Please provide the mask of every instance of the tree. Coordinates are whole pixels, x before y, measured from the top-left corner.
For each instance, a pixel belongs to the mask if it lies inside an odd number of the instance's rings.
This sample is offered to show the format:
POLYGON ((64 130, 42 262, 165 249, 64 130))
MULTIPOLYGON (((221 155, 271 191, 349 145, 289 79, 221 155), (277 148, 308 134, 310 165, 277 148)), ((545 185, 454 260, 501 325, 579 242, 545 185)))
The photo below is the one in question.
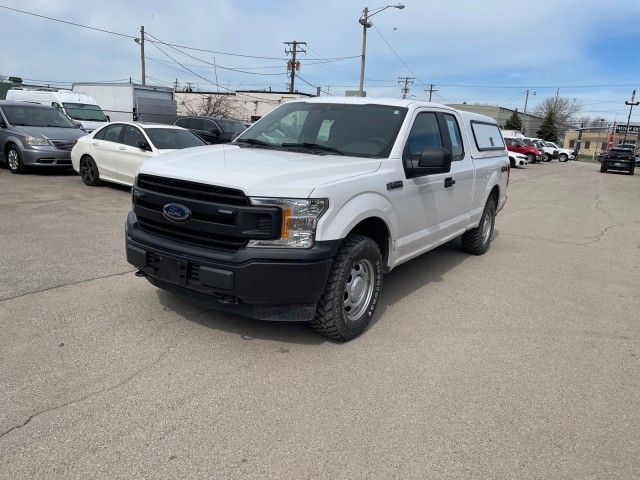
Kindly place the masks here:
POLYGON ((504 125, 504 130, 511 130, 522 131, 522 119, 521 119, 517 109, 515 109, 507 120, 504 125))
POLYGON ((556 124, 570 124, 582 109, 582 104, 577 98, 555 97, 547 98, 533 110, 534 114, 540 117, 546 118, 547 114, 551 113, 556 124))
POLYGON ((553 114, 550 111, 545 117, 539 129, 536 133, 537 136, 543 140, 558 143, 558 133, 553 114))
POLYGON ((232 95, 224 94, 202 94, 194 93, 184 97, 180 103, 184 108, 189 116, 212 116, 229 118, 233 116, 234 110, 233 100, 236 98, 232 95))

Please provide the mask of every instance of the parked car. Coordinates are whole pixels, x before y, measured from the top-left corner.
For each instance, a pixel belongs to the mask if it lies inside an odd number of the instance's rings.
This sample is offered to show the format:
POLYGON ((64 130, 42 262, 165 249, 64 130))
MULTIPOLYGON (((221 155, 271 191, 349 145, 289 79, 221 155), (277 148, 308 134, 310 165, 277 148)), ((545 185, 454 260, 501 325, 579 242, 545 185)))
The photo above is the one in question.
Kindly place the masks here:
POLYGON ((230 142, 238 135, 247 129, 242 122, 230 119, 213 117, 207 117, 191 116, 177 119, 175 125, 188 129, 209 144, 217 144, 230 142))
POLYGON ((549 142, 545 141, 544 143, 548 146, 558 151, 558 157, 557 157, 560 162, 566 162, 575 158, 575 154, 574 150, 568 149, 563 148, 558 146, 555 142, 549 142))
POLYGON ((128 261, 155 286, 206 299, 216 308, 264 320, 308 321, 321 333, 336 340, 348 340, 362 333, 372 320, 378 301, 383 273, 460 235, 463 250, 476 255, 486 253, 491 241, 496 215, 505 204, 510 167, 499 125, 490 117, 431 103, 396 99, 323 97, 285 103, 266 115, 228 146, 169 153, 142 164, 132 193, 133 207, 126 221, 126 249, 128 261), (281 124, 298 125, 288 138, 275 140, 272 134, 281 124))
POLYGON ((521 167, 526 166, 529 162, 528 157, 525 155, 518 153, 510 151, 508 151, 508 155, 510 162, 510 166, 513 167, 521 167))
POLYGON ((507 137, 504 138, 506 144, 507 150, 511 152, 519 153, 527 156, 529 163, 534 163, 542 161, 543 157, 542 153, 537 147, 528 145, 524 143, 523 139, 507 137))
POLYGON ((600 172, 605 174, 608 170, 627 171, 630 175, 634 175, 635 164, 636 162, 634 153, 632 149, 619 147, 613 147, 601 157, 601 165, 600 172))
POLYGON ((540 151, 540 155, 538 159, 540 161, 547 161, 544 150, 543 151, 543 146, 540 140, 538 139, 525 137, 520 139, 525 145, 535 148, 540 151))
POLYGON ((92 97, 88 95, 67 90, 59 90, 55 91, 47 90, 21 89, 11 89, 7 91, 6 99, 10 100, 37 103, 44 105, 51 106, 58 109, 78 124, 81 128, 87 132, 91 132, 107 123, 109 119, 92 97))
POLYGON ((537 138, 529 138, 538 149, 542 151, 543 155, 545 161, 548 162, 559 157, 559 153, 558 148, 553 147, 549 146, 546 142, 541 139, 537 138))
POLYGON ((105 181, 131 186, 138 168, 149 158, 174 150, 207 145, 204 141, 186 129, 175 126, 159 124, 140 124, 129 122, 113 122, 79 140, 71 152, 71 160, 75 171, 79 173, 84 183, 89 186, 95 186, 105 181))
POLYGON ((78 139, 87 133, 76 127, 72 121, 55 108, 26 102, 0 101, 0 143, 6 164, 10 172, 15 174, 24 173, 29 167, 62 167, 67 168, 71 166, 70 152, 78 139))

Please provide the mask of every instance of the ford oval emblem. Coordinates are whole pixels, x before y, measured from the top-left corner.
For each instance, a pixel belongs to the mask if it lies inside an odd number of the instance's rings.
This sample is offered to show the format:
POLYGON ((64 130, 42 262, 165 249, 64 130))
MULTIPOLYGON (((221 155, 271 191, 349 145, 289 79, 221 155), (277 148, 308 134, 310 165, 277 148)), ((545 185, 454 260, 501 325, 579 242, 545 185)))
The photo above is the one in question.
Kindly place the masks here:
POLYGON ((163 206, 163 213, 165 217, 171 220, 181 222, 189 220, 191 217, 191 213, 190 209, 183 205, 176 203, 168 203, 163 206))

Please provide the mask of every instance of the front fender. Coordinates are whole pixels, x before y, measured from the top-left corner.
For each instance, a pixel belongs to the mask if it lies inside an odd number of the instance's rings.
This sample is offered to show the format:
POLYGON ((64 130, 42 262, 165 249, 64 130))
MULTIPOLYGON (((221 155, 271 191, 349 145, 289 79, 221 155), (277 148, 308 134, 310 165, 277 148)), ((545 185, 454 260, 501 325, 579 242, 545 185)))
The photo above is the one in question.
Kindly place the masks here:
POLYGON ((392 238, 397 238, 399 230, 397 213, 389 200, 383 196, 372 192, 363 193, 351 198, 343 204, 339 205, 332 209, 331 204, 329 209, 319 222, 316 239, 321 240, 332 240, 345 238, 349 233, 357 224, 366 219, 372 217, 378 217, 386 224, 392 238))

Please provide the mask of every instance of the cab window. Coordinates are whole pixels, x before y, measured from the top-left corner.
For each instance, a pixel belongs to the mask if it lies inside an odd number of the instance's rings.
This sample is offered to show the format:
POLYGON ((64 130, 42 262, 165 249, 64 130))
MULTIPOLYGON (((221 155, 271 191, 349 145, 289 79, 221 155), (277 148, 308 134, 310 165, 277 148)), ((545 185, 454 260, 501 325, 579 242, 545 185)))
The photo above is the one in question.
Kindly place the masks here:
POLYGON ((453 115, 448 114, 444 114, 444 119, 451 143, 452 161, 458 161, 464 158, 464 149, 460 131, 458 123, 456 119, 453 115))
POLYGON ((404 148, 403 157, 406 168, 410 169, 418 167, 418 163, 420 159, 423 149, 427 147, 444 147, 443 139, 440 131, 435 113, 431 112, 422 112, 417 115, 404 148))

